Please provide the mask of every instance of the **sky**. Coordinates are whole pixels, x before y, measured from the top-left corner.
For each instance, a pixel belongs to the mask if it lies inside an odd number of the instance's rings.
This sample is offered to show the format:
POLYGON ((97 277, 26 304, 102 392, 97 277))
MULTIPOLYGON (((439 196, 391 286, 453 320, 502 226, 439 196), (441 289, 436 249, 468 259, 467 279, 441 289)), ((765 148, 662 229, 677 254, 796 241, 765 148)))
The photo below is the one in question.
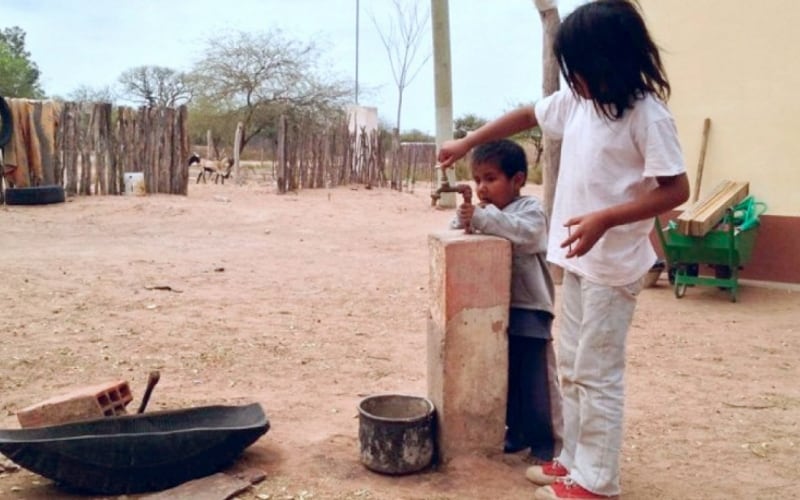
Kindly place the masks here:
MULTIPOLYGON (((82 85, 97 88, 115 85, 121 72, 140 65, 159 65, 187 72, 200 57, 207 40, 230 31, 263 32, 279 28, 287 38, 305 42, 313 41, 320 49, 322 71, 334 78, 351 82, 355 90, 356 52, 358 56, 359 105, 378 107, 379 118, 392 127, 395 123, 398 92, 375 22, 386 32, 394 12, 392 0, 233 0, 229 3, 207 0, 4 0, 0 2, 0 28, 19 26, 26 32, 26 46, 41 72, 40 82, 48 96, 67 96, 82 85), (356 50, 356 24, 360 39, 356 50)), ((453 105, 454 119, 470 113, 489 120, 523 102, 532 102, 541 97, 542 35, 540 18, 532 0, 449 0, 453 105)), ((404 92, 400 129, 415 129, 435 135, 435 113, 433 63, 432 56, 404 92)), ((562 18, 585 0, 559 0, 562 18)), ((432 54, 430 27, 421 45, 420 55, 432 54)), ((421 9, 429 9, 430 0, 417 0, 421 9)))

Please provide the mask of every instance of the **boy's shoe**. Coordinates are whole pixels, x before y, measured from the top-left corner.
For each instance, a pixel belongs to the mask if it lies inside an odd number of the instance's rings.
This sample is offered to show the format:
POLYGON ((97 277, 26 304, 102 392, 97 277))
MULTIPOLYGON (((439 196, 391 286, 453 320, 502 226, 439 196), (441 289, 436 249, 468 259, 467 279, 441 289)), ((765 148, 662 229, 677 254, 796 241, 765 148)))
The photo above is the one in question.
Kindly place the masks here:
POLYGON ((503 451, 507 454, 511 454, 519 452, 529 448, 530 446, 524 443, 514 442, 513 440, 505 439, 503 451))
POLYGON ((563 478, 567 476, 569 472, 561 463, 556 460, 553 460, 539 465, 533 465, 527 468, 525 475, 527 479, 536 484, 542 486, 553 484, 558 478, 563 478))
POLYGON ((541 487, 536 490, 533 498, 537 500, 583 499, 615 499, 619 497, 615 496, 609 496, 597 494, 587 490, 569 478, 564 478, 556 481, 550 485, 541 487))

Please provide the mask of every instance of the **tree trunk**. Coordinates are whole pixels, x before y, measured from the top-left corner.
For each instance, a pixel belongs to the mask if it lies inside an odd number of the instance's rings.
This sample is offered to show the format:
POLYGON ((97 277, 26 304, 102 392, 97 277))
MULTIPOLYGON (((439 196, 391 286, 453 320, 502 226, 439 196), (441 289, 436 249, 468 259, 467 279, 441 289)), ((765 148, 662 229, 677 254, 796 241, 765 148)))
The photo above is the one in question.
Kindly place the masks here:
MULTIPOLYGON (((543 96, 547 96, 559 90, 559 66, 553 51, 554 40, 560 24, 560 17, 557 9, 553 8, 539 12, 543 27, 543 96)), ((548 220, 552 213, 553 202, 560 164, 560 157, 561 141, 543 138, 544 152, 543 182, 544 186, 544 202, 548 220)))
MULTIPOLYGON (((549 8, 545 10, 540 9, 540 16, 543 28, 543 96, 547 96, 559 90, 559 66, 552 49, 556 34, 560 25, 560 17, 557 8, 549 8)), ((548 222, 551 218, 556 187, 558 178, 560 163, 561 141, 543 137, 543 169, 544 203, 548 222)), ((563 270, 555 265, 549 265, 554 282, 560 284, 563 279, 563 270)), ((550 2, 539 2, 545 4, 550 2)))

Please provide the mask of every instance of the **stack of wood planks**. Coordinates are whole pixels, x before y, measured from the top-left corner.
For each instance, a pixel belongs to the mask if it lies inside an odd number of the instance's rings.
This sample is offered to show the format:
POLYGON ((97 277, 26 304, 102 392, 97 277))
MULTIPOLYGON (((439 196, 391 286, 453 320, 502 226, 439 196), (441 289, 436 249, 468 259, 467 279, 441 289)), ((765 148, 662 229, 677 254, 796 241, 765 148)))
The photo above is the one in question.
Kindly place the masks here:
POLYGON ((733 207, 749 195, 749 182, 726 181, 721 182, 710 194, 697 202, 677 217, 678 230, 681 234, 698 237, 704 236, 722 220, 727 209, 733 207))

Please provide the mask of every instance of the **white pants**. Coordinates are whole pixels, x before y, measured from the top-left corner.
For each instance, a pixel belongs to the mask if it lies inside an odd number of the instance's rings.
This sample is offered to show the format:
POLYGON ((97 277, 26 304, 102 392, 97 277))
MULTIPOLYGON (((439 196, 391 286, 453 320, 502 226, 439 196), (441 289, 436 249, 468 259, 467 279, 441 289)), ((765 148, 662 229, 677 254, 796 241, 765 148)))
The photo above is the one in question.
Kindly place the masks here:
POLYGON ((618 495, 620 491, 620 454, 623 430, 625 353, 627 334, 631 323, 636 303, 636 297, 642 286, 641 280, 625 286, 614 287, 593 283, 575 274, 565 271, 562 286, 562 311, 558 341, 558 359, 563 397, 564 437, 563 448, 558 460, 570 471, 571 478, 588 490, 601 495, 618 495))

